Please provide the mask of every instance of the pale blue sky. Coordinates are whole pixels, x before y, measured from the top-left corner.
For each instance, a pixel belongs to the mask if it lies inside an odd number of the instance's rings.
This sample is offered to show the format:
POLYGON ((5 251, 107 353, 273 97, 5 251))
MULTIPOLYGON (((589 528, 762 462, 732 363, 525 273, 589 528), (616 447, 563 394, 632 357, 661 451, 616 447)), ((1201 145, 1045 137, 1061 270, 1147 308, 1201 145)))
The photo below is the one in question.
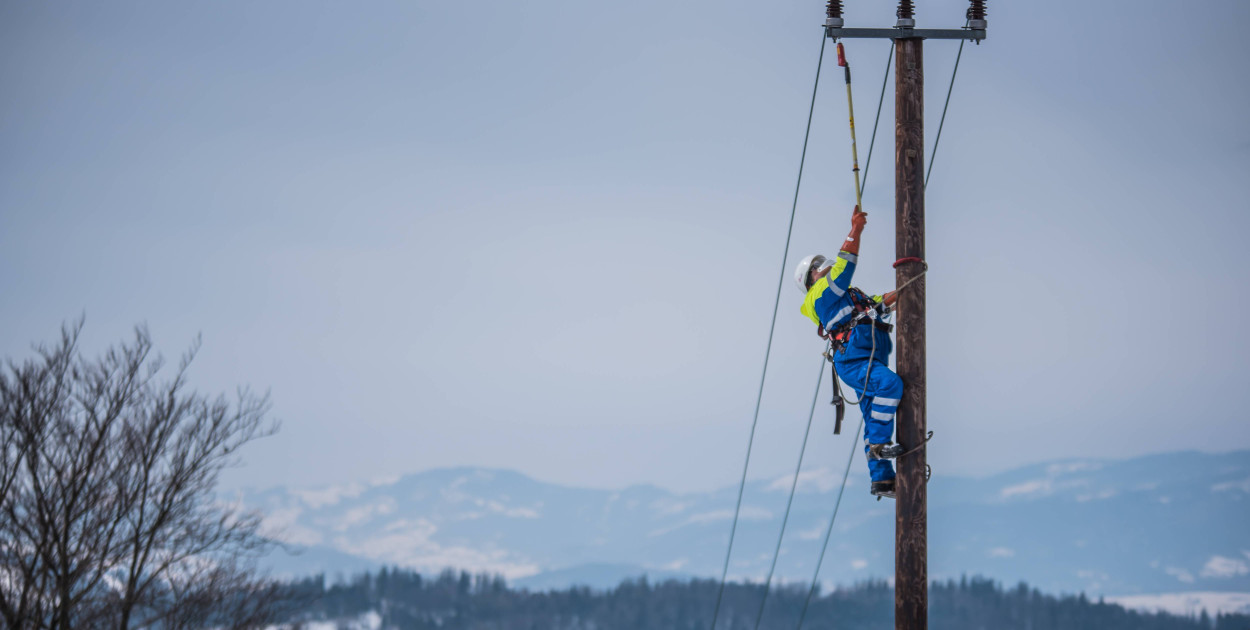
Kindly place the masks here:
MULTIPOLYGON (((446 465, 506 466, 548 480, 605 487, 646 481, 679 490, 735 483, 747 438, 823 20, 823 2, 393 2, 35 3, 9 0, 0 7, 0 350, 14 358, 83 312, 88 346, 98 348, 146 321, 165 354, 176 355, 200 331, 205 345, 193 373, 200 388, 271 387, 283 431, 250 448, 227 484, 309 485, 360 480, 446 465)), ((1242 385, 1250 374, 1247 263, 1250 81, 1237 44, 1250 4, 1234 2, 990 2, 990 40, 966 48, 928 200, 930 426, 939 433, 928 456, 937 473, 981 474, 1048 458, 1250 448, 1242 385)), ((822 349, 787 284, 751 476, 770 476, 792 469, 822 349)), ((828 56, 790 261, 841 242, 852 198, 842 77, 828 56)), ((865 201, 871 217, 856 284, 879 291, 893 279, 892 110, 889 95, 865 201)), ((850 41, 863 159, 888 43, 850 41)), ((957 43, 927 43, 929 137, 932 142, 957 43)), ((823 391, 809 465, 843 462, 849 437, 833 438, 823 391)), ((890 25, 894 2, 848 1, 848 26, 890 25)), ((920 27, 959 26, 966 3, 919 1, 920 27)))

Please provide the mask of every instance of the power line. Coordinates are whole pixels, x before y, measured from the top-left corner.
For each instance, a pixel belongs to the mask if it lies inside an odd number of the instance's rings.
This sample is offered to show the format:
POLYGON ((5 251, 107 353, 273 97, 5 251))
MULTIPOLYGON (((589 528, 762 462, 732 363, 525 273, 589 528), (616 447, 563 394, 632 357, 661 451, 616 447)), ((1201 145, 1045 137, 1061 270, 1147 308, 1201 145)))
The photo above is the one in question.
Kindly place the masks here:
POLYGON ((851 447, 844 474, 832 515, 829 521, 810 587, 804 602, 799 618, 796 630, 801 630, 806 615, 812 598, 817 587, 819 574, 831 535, 844 493, 850 470, 858 445, 858 438, 863 426, 864 422, 862 416, 851 447))
MULTIPOLYGON (((818 578, 831 536, 832 530, 836 520, 849 476, 849 471, 854 459, 857 448, 858 437, 863 428, 864 421, 861 417, 847 462, 842 482, 834 508, 826 530, 824 539, 808 592, 801 610, 796 630, 801 630, 812 598, 817 588, 818 578)), ((942 123, 944 122, 963 47, 963 40, 961 42, 947 95, 942 117, 942 123)), ((925 187, 935 161, 937 145, 941 135, 942 124, 940 123, 933 151, 930 156, 930 161, 925 180, 925 187)), ((883 82, 882 101, 886 84, 889 74, 889 63, 887 61, 886 78, 883 82)), ((900 290, 920 276, 915 276, 896 290, 900 290)), ((867 165, 865 171, 865 185, 867 176, 867 165)), ((871 158, 871 147, 870 145, 869 163, 871 158)), ((880 114, 880 107, 879 103, 878 118, 880 114)), ((874 125, 874 141, 876 128, 874 125)))
POLYGON ((927 191, 927 186, 932 170, 936 155, 937 150, 950 101, 951 96, 965 41, 961 40, 949 85, 942 114, 937 132, 933 149, 930 155, 930 160, 928 168, 925 175, 924 187, 927 191))
POLYGON ((793 203, 788 226, 780 273, 764 361, 743 470, 722 575, 718 589, 713 619, 710 628, 715 629, 723 596, 746 480, 754 437, 758 421, 777 317, 786 270, 786 266, 803 172, 821 71, 826 40, 823 29, 821 35, 821 46, 818 58, 818 63, 802 150, 793 203))
POLYGON ((819 395, 824 372, 825 359, 822 355, 815 390, 810 407, 808 420, 797 463, 779 534, 771 563, 764 586, 764 593, 760 603, 754 628, 758 629, 762 620, 768 596, 771 583, 776 567, 798 482, 802 464, 819 395))
POLYGON ((887 59, 886 69, 883 77, 883 81, 873 130, 870 142, 870 147, 864 170, 864 176, 863 187, 866 188, 868 175, 876 136, 883 105, 884 94, 885 94, 895 47, 893 40, 889 52, 887 59))
MULTIPOLYGON (((754 628, 759 629, 770 590, 771 582, 779 555, 792 503, 795 493, 815 408, 816 399, 814 396, 800 453, 781 528, 768 575, 764 587, 764 591, 754 628)), ((876 119, 870 141, 870 148, 865 164, 863 184, 860 190, 866 190, 867 180, 877 133, 879 120, 883 105, 884 94, 887 87, 893 53, 893 44, 886 62, 876 119)), ((852 442, 851 459, 848 461, 837 503, 840 504, 858 439, 859 428, 852 442)), ((822 357, 821 368, 818 377, 815 396, 819 396, 819 390, 823 375, 824 361, 822 357)), ((811 590, 815 588, 815 575, 808 596, 809 601, 811 596, 811 590)), ((832 518, 828 529, 831 533, 833 522, 832 518)), ((827 531, 825 541, 827 545, 829 535, 827 531)), ((804 616, 808 604, 804 602, 804 616)), ((822 547, 821 560, 823 561, 824 547, 822 547)), ((835 505, 834 519, 838 511, 835 505)), ((875 334, 874 336, 874 353, 875 351, 875 334)), ((817 568, 817 576, 819 569, 819 562, 817 568)), ((861 417, 860 428, 863 422, 861 417)))
MULTIPOLYGON (((722 574, 718 589, 711 630, 715 630, 723 597, 736 529, 739 518, 754 437, 757 426, 778 312, 804 166, 825 48, 827 33, 822 36, 822 43, 820 51, 794 195, 766 350, 744 465, 722 574)), ((764 593, 757 614, 755 629, 760 626, 768 597, 798 481, 823 376, 823 360, 814 396, 779 536, 765 584, 764 593)), ((798 622, 800 630, 818 583, 818 577, 845 490, 863 422, 862 417, 857 429, 832 515, 828 525, 814 574, 798 622)), ((892 43, 887 62, 867 160, 865 164, 863 187, 866 188, 868 175, 895 47, 892 43)), ((964 44, 961 40, 933 150, 924 182, 925 188, 931 174, 964 44)))

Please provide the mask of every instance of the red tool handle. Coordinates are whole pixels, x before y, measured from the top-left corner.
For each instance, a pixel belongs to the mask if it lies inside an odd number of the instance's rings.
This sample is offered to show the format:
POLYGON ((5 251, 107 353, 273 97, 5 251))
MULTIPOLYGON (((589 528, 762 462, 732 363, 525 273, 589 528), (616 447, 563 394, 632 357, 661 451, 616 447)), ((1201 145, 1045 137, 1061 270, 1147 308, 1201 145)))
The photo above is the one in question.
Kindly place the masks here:
POLYGON ((837 45, 837 49, 838 65, 842 67, 846 67, 848 65, 845 56, 843 44, 840 41, 837 45))

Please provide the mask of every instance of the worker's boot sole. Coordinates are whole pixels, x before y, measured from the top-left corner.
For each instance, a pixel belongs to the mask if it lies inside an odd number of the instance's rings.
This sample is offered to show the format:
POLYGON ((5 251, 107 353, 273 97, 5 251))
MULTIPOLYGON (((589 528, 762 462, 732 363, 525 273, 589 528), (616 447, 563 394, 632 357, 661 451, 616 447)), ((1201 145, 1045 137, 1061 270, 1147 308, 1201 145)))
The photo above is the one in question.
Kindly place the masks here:
POLYGON ((893 479, 884 481, 874 481, 871 485, 871 494, 879 498, 896 498, 896 490, 895 481, 893 479))

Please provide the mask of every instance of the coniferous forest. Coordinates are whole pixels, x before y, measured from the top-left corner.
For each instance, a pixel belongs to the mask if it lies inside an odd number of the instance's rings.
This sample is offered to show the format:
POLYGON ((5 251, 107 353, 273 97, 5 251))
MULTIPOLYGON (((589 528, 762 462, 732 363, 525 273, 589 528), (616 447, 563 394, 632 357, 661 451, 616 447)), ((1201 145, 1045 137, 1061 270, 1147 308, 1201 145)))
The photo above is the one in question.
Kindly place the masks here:
MULTIPOLYGON (((446 571, 434 578, 409 571, 384 569, 327 587, 324 575, 296 583, 300 613, 287 621, 295 628, 313 621, 349 621, 373 613, 380 617, 381 627, 408 630, 708 630, 719 584, 714 580, 672 581, 652 584, 644 579, 627 581, 606 592, 583 588, 538 592, 510 589, 501 577, 446 571)), ((1079 596, 1045 595, 1023 583, 1006 589, 991 580, 973 577, 931 584, 929 626, 933 630, 1023 629, 1034 630, 1250 630, 1250 615, 1240 614, 1192 617, 1143 613, 1079 596)), ((812 630, 893 630, 893 589, 885 581, 874 581, 813 596, 801 628, 812 630)), ((727 584, 717 628, 721 630, 749 630, 755 628, 764 592, 762 584, 727 584)), ((772 588, 768 596, 758 628, 797 629, 808 587, 795 585, 772 588)))

